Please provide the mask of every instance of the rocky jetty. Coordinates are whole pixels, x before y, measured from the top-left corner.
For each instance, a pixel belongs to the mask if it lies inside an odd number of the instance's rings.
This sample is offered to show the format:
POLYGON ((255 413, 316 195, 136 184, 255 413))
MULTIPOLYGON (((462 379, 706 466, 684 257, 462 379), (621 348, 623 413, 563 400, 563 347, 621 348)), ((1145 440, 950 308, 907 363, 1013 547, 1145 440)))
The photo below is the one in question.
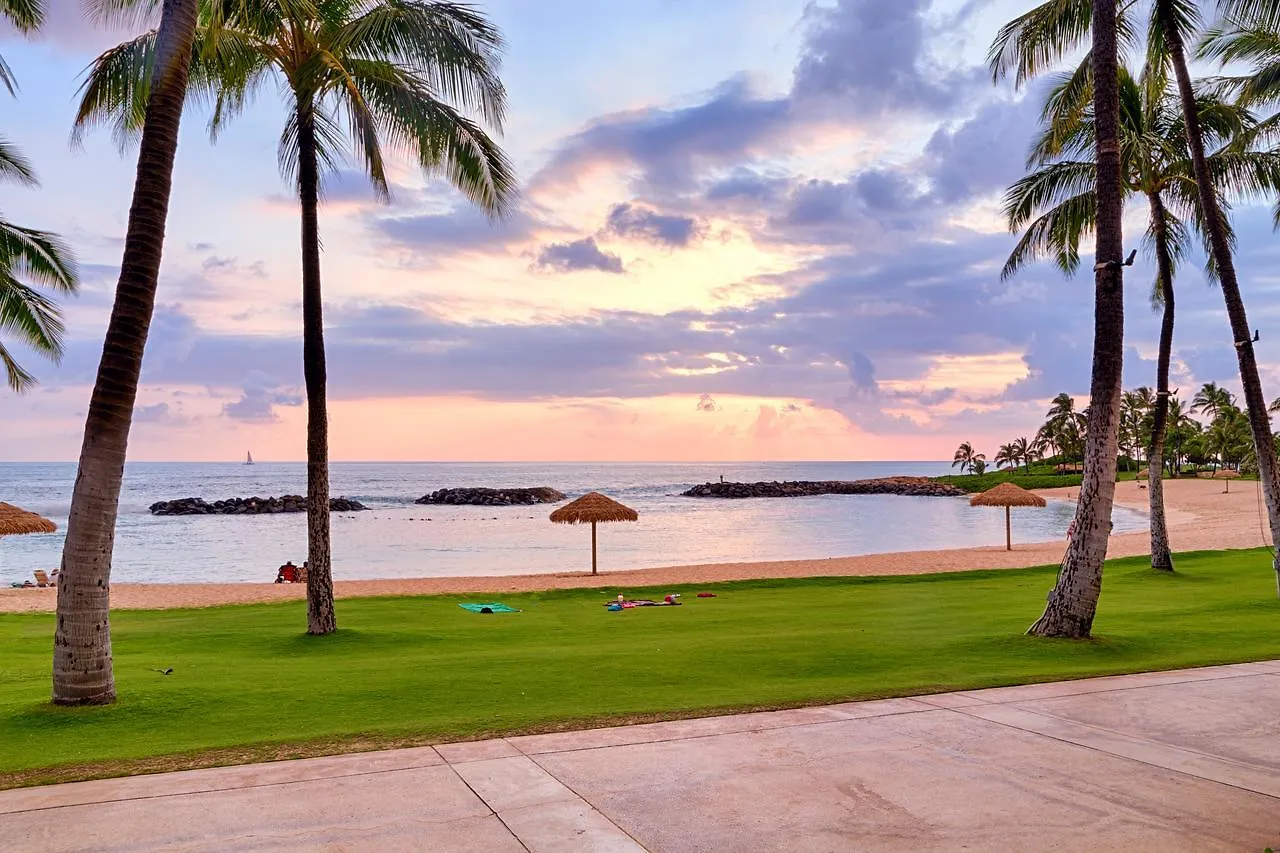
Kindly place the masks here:
POLYGON ((439 489, 416 500, 417 504, 473 505, 498 506, 528 505, 559 502, 566 499, 566 495, 556 490, 547 487, 525 488, 506 488, 498 489, 473 487, 474 488, 453 488, 439 489))
POLYGON ((683 496, 739 499, 744 498, 792 497, 834 494, 859 495, 895 495, 941 497, 966 496, 966 492, 954 486, 922 477, 890 477, 855 481, 798 481, 741 483, 733 482, 708 483, 693 487, 682 493, 683 496))
MULTIPOLYGON (((298 513, 306 511, 306 498, 299 495, 286 495, 279 497, 266 497, 231 498, 210 503, 201 498, 188 498, 154 503, 148 508, 153 515, 228 515, 298 513)), ((330 512, 350 512, 369 509, 357 501, 339 497, 330 499, 330 512)))

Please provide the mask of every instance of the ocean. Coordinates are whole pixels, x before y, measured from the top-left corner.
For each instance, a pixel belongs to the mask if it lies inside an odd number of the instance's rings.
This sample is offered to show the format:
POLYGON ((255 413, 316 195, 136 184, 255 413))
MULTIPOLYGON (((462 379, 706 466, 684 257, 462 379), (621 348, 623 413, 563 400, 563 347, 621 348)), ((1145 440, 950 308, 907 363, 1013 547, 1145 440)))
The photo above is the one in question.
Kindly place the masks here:
MULTIPOLYGON (((946 462, 780 463, 334 463, 331 467, 331 495, 353 498, 371 507, 369 512, 332 515, 333 571, 336 579, 464 576, 570 572, 590 570, 590 528, 549 523, 554 504, 519 507, 462 507, 415 505, 413 500, 441 487, 551 486, 572 497, 596 489, 638 510, 640 521, 599 526, 600 571, 700 563, 804 559, 1003 544, 1005 514, 998 509, 969 507, 967 499, 837 495, 798 498, 729 500, 680 497, 691 484, 718 481, 829 480, 949 473, 946 462)), ((155 517, 147 511, 152 502, 186 497, 223 498, 305 493, 305 464, 260 462, 252 466, 236 463, 130 463, 126 468, 111 577, 118 582, 261 582, 273 580, 279 564, 306 559, 305 515, 155 517)), ((58 567, 76 468, 73 463, 0 463, 0 499, 49 517, 60 525, 57 534, 0 538, 0 583, 30 578, 32 570, 58 567)), ((1014 509, 1014 544, 1062 539, 1075 507, 1066 501, 1051 501, 1046 509, 1014 509)), ((1146 514, 1117 507, 1114 516, 1116 532, 1146 530, 1146 514)))

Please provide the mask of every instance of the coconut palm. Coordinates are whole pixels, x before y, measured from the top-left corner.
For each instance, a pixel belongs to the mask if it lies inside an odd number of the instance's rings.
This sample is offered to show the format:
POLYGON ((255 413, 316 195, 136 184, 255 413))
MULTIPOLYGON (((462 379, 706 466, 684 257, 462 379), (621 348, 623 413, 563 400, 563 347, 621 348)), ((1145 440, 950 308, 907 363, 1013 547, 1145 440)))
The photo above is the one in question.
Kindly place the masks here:
MULTIPOLYGON (((147 68, 152 96, 139 106, 138 124, 142 127, 133 199, 128 219, 120 276, 87 415, 83 444, 72 497, 59 581, 53 667, 53 701, 58 704, 101 704, 115 701, 109 618, 109 580, 120 489, 143 352, 153 312, 178 135, 195 26, 198 0, 166 0, 162 8, 152 59, 147 68)), ((129 6, 128 0, 101 0, 100 7, 129 6)))
MULTIPOLYGON (((1199 5, 1193 0, 1153 0, 1148 5, 1148 66, 1171 69, 1177 84, 1203 228, 1208 237, 1209 255, 1225 301, 1254 442, 1273 541, 1280 541, 1280 469, 1265 407, 1250 328, 1232 258, 1232 239, 1205 146, 1205 140, 1186 56, 1186 45, 1200 28, 1199 5)), ((997 78, 1015 70, 1019 84, 1073 53, 1087 40, 1092 16, 1103 10, 1109 18, 1118 11, 1115 28, 1121 43, 1130 46, 1136 43, 1138 5, 1130 1, 1104 3, 1100 0, 1048 0, 1001 28, 988 59, 997 78)), ((1218 6, 1228 14, 1228 28, 1237 28, 1243 35, 1237 40, 1230 31, 1215 41, 1212 37, 1205 54, 1219 59, 1257 57, 1264 65, 1253 88, 1262 91, 1269 72, 1265 61, 1277 53, 1254 36, 1257 32, 1274 38, 1280 26, 1280 0, 1218 0, 1218 6)), ((1092 80, 1088 56, 1072 76, 1077 87, 1087 87, 1092 80)), ((1273 560, 1280 595, 1280 550, 1273 560)))
POLYGON ((1233 406, 1221 410, 1205 432, 1207 448, 1214 454, 1219 464, 1224 467, 1239 467, 1240 463, 1249 455, 1250 447, 1247 415, 1237 408, 1233 406))
POLYGON ((1180 474, 1183 462, 1188 460, 1191 445, 1202 430, 1201 425, 1184 409, 1182 401, 1171 395, 1168 408, 1167 445, 1166 459, 1171 459, 1174 472, 1180 474))
MULTIPOLYGON (((1153 568, 1172 569, 1164 516, 1161 474, 1167 415, 1168 381, 1175 313, 1173 282, 1179 265, 1190 251, 1191 233, 1203 227, 1180 99, 1158 65, 1138 79, 1122 67, 1119 71, 1121 157, 1126 196, 1143 198, 1149 211, 1147 243, 1155 257, 1157 270, 1152 302, 1162 311, 1155 396, 1141 407, 1136 398, 1122 397, 1120 440, 1122 448, 1134 459, 1145 444, 1148 457, 1153 568), (1146 429, 1145 410, 1150 409, 1150 431, 1146 429)), ((1010 228, 1027 230, 1004 268, 1007 276, 1035 257, 1051 255, 1062 270, 1073 273, 1079 265, 1079 243, 1092 227, 1096 207, 1093 193, 1094 163, 1087 158, 1096 144, 1091 109, 1081 99, 1089 87, 1078 87, 1070 75, 1061 78, 1050 94, 1044 113, 1044 131, 1034 146, 1029 165, 1035 171, 1015 184, 1005 199, 1010 228)), ((1207 93, 1197 103, 1204 133, 1216 147, 1209 164, 1220 187, 1242 197, 1268 196, 1280 188, 1280 153, 1237 149, 1234 141, 1255 129, 1256 122, 1250 112, 1207 93)))
MULTIPOLYGON (((326 634, 336 629, 331 572, 328 465, 328 431, 318 208, 323 173, 345 160, 348 147, 381 198, 390 198, 386 156, 402 153, 428 173, 444 173, 461 192, 493 216, 504 213, 515 198, 515 181, 511 165, 481 125, 463 113, 478 113, 481 121, 499 130, 505 109, 505 90, 496 73, 503 39, 486 18, 466 5, 432 0, 211 0, 200 11, 190 89, 214 105, 210 127, 213 137, 251 101, 262 85, 274 80, 285 95, 287 116, 279 147, 280 168, 296 186, 301 209, 304 372, 308 411, 308 634, 326 634)), ((139 72, 155 47, 155 33, 149 33, 105 53, 94 63, 79 112, 80 122, 108 119, 128 131, 146 86, 139 72)))
POLYGON ((962 472, 968 470, 977 454, 976 454, 972 444, 966 441, 960 444, 953 457, 952 468, 959 467, 962 472))
POLYGON ((1223 411, 1237 407, 1235 397, 1226 389, 1219 386, 1214 382, 1204 384, 1194 396, 1191 402, 1190 412, 1194 414, 1203 414, 1212 421, 1223 411))
POLYGON ((1130 38, 1126 19, 1117 15, 1117 0, 1069 0, 1050 0, 1000 29, 990 55, 992 71, 997 79, 1015 70, 1020 85, 1091 34, 1091 51, 1076 76, 1076 85, 1091 84, 1096 159, 1094 231, 1096 242, 1094 347, 1084 477, 1079 493, 1075 530, 1044 614, 1029 631, 1040 636, 1084 637, 1090 633, 1101 585, 1101 576, 1107 548, 1115 482, 1120 393, 1123 358, 1123 216, 1124 190, 1120 154, 1118 48, 1130 38))
POLYGON ((1002 444, 993 458, 994 464, 999 468, 1005 467, 1016 468, 1018 464, 1019 460, 1011 444, 1002 444))
MULTIPOLYGON (((64 294, 74 293, 78 285, 77 270, 70 250, 53 234, 12 224, 0 217, 0 331, 13 334, 19 341, 40 354, 56 362, 62 354, 63 325, 58 307, 40 288, 64 294)), ((28 33, 39 27, 44 20, 44 6, 39 0, 0 0, 0 16, 21 32, 28 33)), ((28 160, 4 139, 0 139, 0 179, 28 186, 38 185, 34 169, 28 160)), ((0 339, 0 363, 4 368, 8 385, 15 393, 27 390, 36 382, 35 377, 24 369, 0 339)), ((16 91, 16 80, 9 66, 0 57, 0 83, 13 95, 16 91)))
MULTIPOLYGON (((1200 28, 1199 7, 1193 0, 1153 0, 1153 50, 1167 58, 1177 80, 1204 227, 1209 237, 1210 254, 1225 302, 1244 395, 1244 402, 1251 433, 1273 541, 1280 542, 1280 467, 1260 379, 1251 331, 1234 265, 1232 240, 1211 166, 1205 150, 1205 138, 1195 106, 1196 98, 1186 55, 1188 36, 1200 28)), ((1279 12, 1276 3, 1263 0, 1220 0, 1219 7, 1246 15, 1270 6, 1272 23, 1279 12)), ((1273 555, 1273 569, 1276 575, 1277 592, 1280 596, 1280 550, 1273 555)))
POLYGON ((1031 463, 1037 454, 1032 442, 1025 437, 1019 437, 1010 443, 1009 447, 1012 454, 1014 465, 1022 463, 1029 474, 1031 463))

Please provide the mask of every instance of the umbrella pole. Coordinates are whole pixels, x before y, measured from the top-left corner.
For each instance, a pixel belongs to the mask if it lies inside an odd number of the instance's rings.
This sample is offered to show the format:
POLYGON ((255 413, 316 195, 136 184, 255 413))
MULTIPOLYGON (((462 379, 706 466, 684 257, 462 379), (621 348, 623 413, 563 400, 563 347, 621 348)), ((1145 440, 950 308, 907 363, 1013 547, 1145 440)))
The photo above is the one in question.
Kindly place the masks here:
POLYGON ((1006 505, 1006 548, 1008 551, 1012 551, 1011 542, 1011 506, 1006 505))
POLYGON ((592 535, 592 574, 597 575, 597 541, 596 528, 597 524, 594 520, 591 525, 592 535))

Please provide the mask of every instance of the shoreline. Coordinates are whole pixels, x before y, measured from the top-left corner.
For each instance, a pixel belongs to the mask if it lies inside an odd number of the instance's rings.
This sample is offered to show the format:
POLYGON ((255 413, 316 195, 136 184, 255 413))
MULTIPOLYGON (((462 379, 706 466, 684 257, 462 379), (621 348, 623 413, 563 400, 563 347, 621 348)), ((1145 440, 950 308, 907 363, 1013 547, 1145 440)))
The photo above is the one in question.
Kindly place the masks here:
MULTIPOLYGON (((335 597, 341 599, 376 596, 532 592, 554 589, 680 585, 777 578, 908 575, 983 569, 1024 568, 1061 562, 1065 541, 1018 544, 1012 552, 997 543, 987 547, 898 552, 822 559, 719 563, 611 571, 594 577, 586 572, 501 576, 436 577, 334 581, 335 597)), ((1259 524, 1260 498, 1246 483, 1224 495, 1221 481, 1188 479, 1165 481, 1166 518, 1174 552, 1258 547, 1271 544, 1263 523, 1259 524)), ((169 609, 301 600, 305 598, 305 585, 264 583, 198 584, 152 584, 122 583, 111 586, 112 609, 169 609)), ((55 589, 0 589, 0 613, 53 611, 56 603, 55 589)), ((1148 532, 1118 534, 1111 537, 1107 557, 1139 556, 1150 553, 1148 532)), ((1115 503, 1146 512, 1148 504, 1147 490, 1135 481, 1117 483, 1115 503)), ((1078 486, 1036 490, 1047 499, 1074 500, 1078 486)))

